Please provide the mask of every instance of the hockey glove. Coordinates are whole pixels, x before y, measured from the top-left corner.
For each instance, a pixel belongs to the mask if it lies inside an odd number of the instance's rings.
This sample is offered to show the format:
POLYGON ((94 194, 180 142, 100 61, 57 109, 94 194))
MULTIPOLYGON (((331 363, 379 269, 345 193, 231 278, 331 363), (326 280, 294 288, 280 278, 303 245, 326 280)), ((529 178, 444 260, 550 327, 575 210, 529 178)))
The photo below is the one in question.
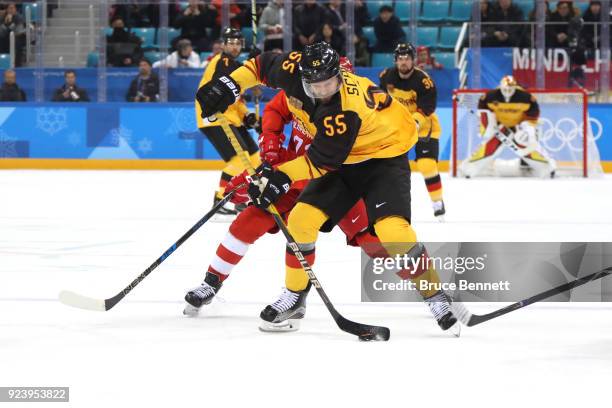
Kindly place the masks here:
POLYGON ((259 142, 260 156, 263 162, 267 162, 272 165, 275 165, 282 162, 284 156, 286 156, 283 151, 285 149, 281 148, 283 135, 267 131, 267 132, 262 133, 258 141, 259 142))
POLYGON ((234 176, 227 184, 224 191, 226 196, 230 191, 236 190, 236 191, 230 201, 235 204, 244 204, 250 202, 250 197, 248 193, 248 188, 251 182, 252 184, 252 179, 245 170, 244 172, 234 176), (241 187, 238 187, 242 184, 245 184, 241 187))
POLYGON ((225 112, 229 106, 233 104, 240 96, 240 87, 229 77, 223 76, 202 86, 196 93, 196 98, 202 111, 202 117, 205 118, 212 116, 218 112, 225 112))
POLYGON ((248 192, 252 199, 255 206, 262 209, 265 209, 276 202, 285 194, 289 191, 291 184, 291 179, 284 173, 282 171, 276 170, 268 163, 264 162, 258 170, 260 177, 260 181, 263 185, 263 189, 253 183, 252 182, 249 186, 248 192))
POLYGON ((249 49, 248 59, 254 58, 261 54, 262 53, 261 49, 260 49, 254 45, 252 45, 249 49))
POLYGON ((261 133, 261 118, 258 120, 255 114, 256 113, 248 113, 244 118, 244 124, 247 129, 254 129, 257 133, 261 133))

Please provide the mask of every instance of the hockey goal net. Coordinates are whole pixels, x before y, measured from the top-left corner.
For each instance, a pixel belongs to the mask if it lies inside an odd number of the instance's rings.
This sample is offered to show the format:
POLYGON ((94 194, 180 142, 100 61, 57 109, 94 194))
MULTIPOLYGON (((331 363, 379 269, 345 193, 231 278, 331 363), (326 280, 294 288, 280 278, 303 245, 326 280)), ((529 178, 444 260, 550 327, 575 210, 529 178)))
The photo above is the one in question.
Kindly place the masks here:
MULTIPOLYGON (((557 163, 557 175, 587 177, 602 173, 599 155, 595 141, 601 136, 601 125, 594 126, 588 115, 588 96, 584 91, 573 89, 538 90, 528 89, 530 93, 536 97, 540 108, 540 116, 537 128, 538 140, 541 146, 557 163)), ((477 101, 488 91, 480 89, 461 89, 453 92, 453 126, 451 156, 451 171, 453 176, 461 176, 461 161, 468 159, 483 142, 477 101)), ((519 159, 511 150, 505 149, 482 175, 487 176, 522 175, 527 174, 519 170, 515 172, 503 170, 509 167, 508 163, 516 163, 518 168, 519 159)))

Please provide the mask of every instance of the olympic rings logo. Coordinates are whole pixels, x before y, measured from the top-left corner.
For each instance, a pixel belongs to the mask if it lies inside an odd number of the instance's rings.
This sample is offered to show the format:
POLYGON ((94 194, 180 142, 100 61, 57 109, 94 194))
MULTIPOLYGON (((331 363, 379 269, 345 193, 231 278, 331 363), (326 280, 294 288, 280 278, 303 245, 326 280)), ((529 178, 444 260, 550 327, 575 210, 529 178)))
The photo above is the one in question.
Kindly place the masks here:
MULTIPOLYGON (((538 126, 539 134, 539 140, 548 151, 553 152, 558 152, 562 150, 566 147, 575 152, 581 152, 583 148, 583 122, 579 123, 571 118, 565 117, 558 120, 553 124, 553 121, 546 117, 540 118, 538 126)), ((600 121, 595 118, 589 118, 588 131, 588 144, 594 143, 601 137, 603 132, 603 127, 600 121)))

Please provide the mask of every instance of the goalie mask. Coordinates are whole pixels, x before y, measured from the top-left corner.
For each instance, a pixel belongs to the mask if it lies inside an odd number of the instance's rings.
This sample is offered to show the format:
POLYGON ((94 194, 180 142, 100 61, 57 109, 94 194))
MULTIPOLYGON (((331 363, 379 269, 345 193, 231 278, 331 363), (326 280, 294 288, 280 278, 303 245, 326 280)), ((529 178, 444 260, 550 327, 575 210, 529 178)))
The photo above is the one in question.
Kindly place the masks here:
POLYGON ((310 97, 316 99, 321 99, 331 97, 339 91, 342 83, 340 76, 340 59, 338 53, 325 42, 320 42, 305 47, 299 66, 303 87, 306 94, 310 97))
POLYGON ((515 79, 511 76, 505 76, 501 80, 499 88, 506 102, 509 102, 518 87, 518 84, 515 79))

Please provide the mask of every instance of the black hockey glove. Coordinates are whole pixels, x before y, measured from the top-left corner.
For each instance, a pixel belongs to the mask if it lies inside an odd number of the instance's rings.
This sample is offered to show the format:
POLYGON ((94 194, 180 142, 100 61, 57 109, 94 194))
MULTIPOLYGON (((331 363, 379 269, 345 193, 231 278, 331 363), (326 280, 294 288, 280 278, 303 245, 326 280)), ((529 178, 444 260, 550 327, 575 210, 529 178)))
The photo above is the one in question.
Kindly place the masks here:
POLYGON ((262 129, 261 127, 262 121, 261 123, 261 118, 260 116, 259 121, 254 113, 248 113, 244 118, 244 124, 247 129, 254 129, 257 133, 261 133, 262 129))
POLYGON ((255 206, 262 209, 265 209, 276 202, 285 194, 289 191, 291 184, 291 179, 284 173, 282 171, 276 170, 268 163, 264 162, 258 170, 260 181, 264 186, 262 191, 254 182, 249 185, 248 192, 255 206))
POLYGON ((248 59, 254 58, 261 54, 262 52, 259 48, 254 45, 252 45, 249 50, 248 59))
POLYGON ((196 93, 196 99, 198 102, 202 111, 202 117, 207 118, 219 112, 225 112, 229 106, 233 104, 240 96, 240 87, 229 77, 223 76, 202 86, 196 93))

